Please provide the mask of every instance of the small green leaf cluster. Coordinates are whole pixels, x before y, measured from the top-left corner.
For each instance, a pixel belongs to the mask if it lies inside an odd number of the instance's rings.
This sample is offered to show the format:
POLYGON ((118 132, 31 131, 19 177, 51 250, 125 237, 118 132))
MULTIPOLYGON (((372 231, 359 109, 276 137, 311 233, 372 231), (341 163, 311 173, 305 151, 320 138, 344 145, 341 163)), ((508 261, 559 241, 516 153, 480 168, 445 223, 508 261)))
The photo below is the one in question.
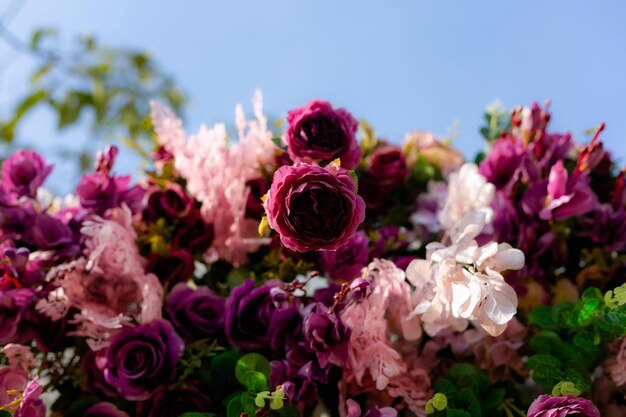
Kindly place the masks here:
POLYGON ((559 383, 567 382, 572 383, 574 390, 583 393, 590 389, 591 373, 607 356, 607 345, 626 334, 626 284, 604 295, 596 288, 587 288, 577 302, 563 302, 553 306, 539 306, 529 314, 529 323, 540 329, 533 335, 529 342, 530 355, 528 363, 533 380, 548 392, 552 391, 559 383))
POLYGON ((515 392, 512 385, 500 384, 495 385, 490 382, 486 373, 474 365, 467 363, 457 363, 451 367, 444 377, 434 382, 433 387, 435 394, 427 403, 425 407, 427 413, 436 417, 500 417, 507 417, 515 415, 525 416, 515 404, 515 392))

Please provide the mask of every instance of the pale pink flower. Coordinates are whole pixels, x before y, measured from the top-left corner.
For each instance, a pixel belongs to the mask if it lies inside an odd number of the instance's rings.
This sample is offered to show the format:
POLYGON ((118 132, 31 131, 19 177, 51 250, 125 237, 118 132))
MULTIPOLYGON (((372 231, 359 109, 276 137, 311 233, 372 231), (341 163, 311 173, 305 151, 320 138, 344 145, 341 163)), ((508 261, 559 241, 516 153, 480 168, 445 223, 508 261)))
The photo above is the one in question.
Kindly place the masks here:
POLYGON ((606 365, 608 372, 613 380, 617 386, 621 386, 626 384, 626 337, 624 337, 619 344, 616 343, 615 355, 610 358, 607 362, 606 365))
POLYGON ((217 124, 211 129, 202 126, 197 134, 187 137, 180 122, 171 111, 152 102, 152 116, 159 143, 174 156, 175 168, 186 181, 188 193, 202 203, 201 212, 205 221, 214 227, 214 242, 207 255, 209 260, 222 259, 238 265, 246 261, 248 253, 255 251, 263 244, 268 244, 270 240, 258 238, 258 221, 245 218, 246 203, 250 190, 245 182, 259 177, 272 163, 276 147, 271 140, 272 134, 267 128, 267 121, 262 112, 261 96, 258 92, 253 103, 256 120, 246 121, 239 105, 236 111, 236 123, 241 141, 229 146, 224 124, 217 124))
POLYGON ((396 398, 402 398, 403 402, 414 415, 421 417, 426 417, 426 413, 424 408, 427 401, 431 394, 430 390, 431 382, 427 372, 423 369, 415 368, 404 374, 392 378, 388 384, 387 391, 390 396, 396 398))
POLYGON ((0 349, 7 359, 9 368, 27 372, 36 364, 32 351, 28 346, 10 343, 0 349))
POLYGON ((459 226, 464 216, 470 212, 477 212, 484 213, 485 217, 485 223, 489 225, 493 216, 493 211, 490 206, 494 196, 495 190, 495 186, 487 181, 478 171, 478 167, 472 163, 465 163, 458 172, 451 173, 448 184, 448 194, 443 208, 439 214, 439 221, 443 230, 449 233, 459 226))
POLYGON ((524 346, 527 330, 515 317, 507 323, 505 331, 497 337, 490 336, 486 331, 479 327, 466 331, 463 335, 467 343, 469 348, 474 355, 477 365, 482 369, 486 370, 493 381, 510 380, 515 378, 522 379, 526 377, 528 373, 528 369, 524 361, 523 356, 519 354, 520 349, 524 346))
POLYGON ((384 390, 390 379, 406 372, 407 368, 401 356, 391 345, 390 335, 393 329, 389 327, 392 322, 399 323, 400 327, 399 331, 406 339, 416 339, 422 334, 418 319, 407 317, 410 310, 410 288, 406 282, 404 272, 398 268, 390 261, 376 259, 367 267, 366 274, 371 283, 371 295, 360 302, 349 305, 341 314, 342 319, 352 330, 349 349, 349 368, 346 373, 346 380, 355 379, 360 386, 365 376, 369 375, 375 381, 377 390, 384 390))
POLYGON ((131 278, 144 273, 143 260, 139 254, 135 241, 137 236, 132 226, 132 215, 128 206, 117 209, 112 209, 109 220, 98 217, 84 223, 80 232, 88 238, 85 243, 88 262, 87 269, 100 272, 105 275, 113 275, 131 278))
POLYGON ((460 331, 464 330, 470 321, 480 326, 493 336, 498 335, 506 328, 506 324, 515 315, 518 301, 515 291, 504 280, 500 272, 511 269, 520 269, 524 263, 523 253, 507 244, 492 242, 479 246, 475 239, 481 232, 485 224, 485 212, 467 212, 457 226, 448 230, 451 243, 447 246, 439 242, 430 243, 427 247, 427 260, 414 260, 407 269, 407 279, 415 287, 412 300, 413 310, 408 317, 420 316, 426 332, 432 336, 445 329, 460 331))

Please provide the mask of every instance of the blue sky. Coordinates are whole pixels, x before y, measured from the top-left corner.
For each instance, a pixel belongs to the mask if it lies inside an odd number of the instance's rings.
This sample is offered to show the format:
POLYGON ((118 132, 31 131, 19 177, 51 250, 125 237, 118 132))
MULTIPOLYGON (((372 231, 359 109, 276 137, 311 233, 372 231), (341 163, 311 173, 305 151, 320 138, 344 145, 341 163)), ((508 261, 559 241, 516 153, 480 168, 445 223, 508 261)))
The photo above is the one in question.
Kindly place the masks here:
MULTIPOLYGON (((580 140, 584 140, 583 130, 605 121, 608 125, 602 139, 623 162, 626 156, 626 2, 618 1, 472 1, 364 0, 204 1, 116 0, 29 0, 9 26, 18 36, 26 38, 34 27, 57 26, 64 34, 93 33, 103 44, 147 48, 192 98, 187 113, 187 127, 194 131, 201 122, 231 121, 236 102, 248 104, 255 88, 263 89, 267 112, 277 116, 313 98, 324 98, 351 111, 356 117, 368 119, 382 136, 399 142, 409 130, 422 129, 444 134, 454 125, 460 134, 454 144, 470 157, 483 147, 478 131, 484 107, 498 97, 507 107, 552 99, 554 129, 569 130, 580 140)), ((63 140, 87 140, 85 131, 77 129, 59 137, 54 131, 54 123, 47 115, 37 113, 20 134, 42 150, 63 140)), ((11 102, 11 98, 24 89, 28 59, 22 58, 5 70, 0 81, 0 107, 11 102)), ((130 172, 137 168, 129 160, 119 171, 130 172)))

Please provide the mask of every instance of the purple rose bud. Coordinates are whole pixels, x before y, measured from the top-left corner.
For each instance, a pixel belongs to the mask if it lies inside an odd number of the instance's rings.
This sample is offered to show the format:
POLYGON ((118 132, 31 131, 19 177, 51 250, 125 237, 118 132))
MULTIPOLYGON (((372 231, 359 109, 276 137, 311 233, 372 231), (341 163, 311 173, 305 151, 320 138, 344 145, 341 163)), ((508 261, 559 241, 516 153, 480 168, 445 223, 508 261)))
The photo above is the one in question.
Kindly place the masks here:
POLYGON ((309 163, 316 162, 326 164, 338 158, 341 160, 341 165, 348 169, 354 169, 358 165, 362 152, 356 140, 356 133, 358 129, 358 122, 346 109, 334 109, 329 102, 318 100, 313 100, 303 107, 289 111, 287 118, 289 127, 286 133, 286 140, 289 154, 292 160, 296 162, 300 161, 309 163))
POLYGON ((204 253, 212 244, 214 237, 214 230, 212 225, 206 223, 197 211, 195 211, 187 217, 181 220, 181 223, 172 240, 172 246, 180 249, 184 249, 192 253, 204 253))
POLYGON ((350 285, 350 289, 352 297, 355 301, 360 301, 366 298, 370 294, 371 290, 371 285, 369 281, 365 279, 361 278, 356 278, 350 285))
POLYGON ((211 401, 207 395, 191 385, 185 386, 168 386, 159 388, 151 397, 148 401, 138 404, 138 410, 137 415, 140 417, 178 417, 185 413, 201 413, 213 411, 213 407, 211 401))
POLYGON ((18 198, 24 196, 31 197, 35 197, 38 189, 43 183, 52 170, 53 165, 46 165, 45 159, 41 155, 36 152, 28 150, 19 150, 2 162, 2 188, 8 193, 14 194, 18 198))
POLYGON ((164 190, 155 190, 149 195, 146 209, 143 216, 145 220, 155 221, 160 218, 164 218, 171 220, 183 218, 189 215, 194 208, 194 200, 186 194, 182 187, 176 184, 170 184, 168 188, 164 190))
POLYGON ((118 146, 107 146, 104 151, 97 152, 95 164, 95 168, 97 172, 101 172, 104 176, 109 176, 115 162, 117 156, 119 152, 118 146))
POLYGON ((173 284, 186 281, 193 277, 194 269, 194 257, 188 252, 184 250, 172 249, 168 255, 162 255, 155 253, 150 253, 148 257, 148 263, 145 271, 154 273, 159 278, 161 282, 166 283, 173 284))
POLYGON ((120 410, 114 405, 111 403, 105 402, 101 402, 94 405, 87 409, 83 415, 83 417, 129 417, 127 413, 120 410))
POLYGON ((260 286, 255 288, 253 280, 249 279, 232 291, 226 303, 225 326, 226 334, 231 344, 240 348, 251 351, 272 349, 276 350, 284 348, 291 335, 296 334, 300 324, 301 317, 294 300, 286 303, 282 291, 273 291, 271 290, 283 284, 278 281, 269 281, 260 286))
POLYGON ((369 258, 368 251, 369 239, 364 231, 358 231, 349 239, 347 243, 340 247, 335 251, 325 251, 319 253, 319 260, 322 270, 326 272, 330 278, 348 281, 360 275, 361 269, 367 265, 369 258))
POLYGON ((348 359, 348 344, 351 332, 350 328, 343 323, 337 314, 329 314, 327 308, 321 303, 308 305, 304 313, 304 332, 305 338, 309 346, 316 354, 319 364, 322 369, 326 368, 330 364, 338 366, 345 366, 348 359))
POLYGON ((530 406, 527 413, 527 417, 564 417, 568 416, 577 417, 600 417, 600 413, 597 407, 590 401, 584 398, 576 397, 569 395, 561 397, 555 397, 548 395, 540 395, 530 406))
POLYGON ((126 399, 135 401, 148 399, 151 393, 164 384, 173 380, 176 374, 176 366, 183 353, 184 343, 167 320, 158 320, 149 324, 145 324, 130 328, 124 328, 112 338, 111 343, 107 351, 107 361, 104 373, 106 381, 111 385, 115 386, 120 395, 126 399))
POLYGON ((269 224, 271 228, 277 231, 284 246, 290 249, 302 252, 309 250, 335 250, 347 242, 365 217, 365 205, 362 198, 356 194, 356 185, 349 172, 342 168, 331 166, 324 168, 317 166, 300 163, 293 166, 283 166, 276 171, 265 204, 269 224))
POLYGON ((179 283, 174 287, 167 300, 165 311, 165 317, 169 319, 179 334, 188 341, 195 341, 208 338, 215 339, 219 339, 223 337, 224 333, 224 323, 225 299, 204 286, 193 290, 183 283, 179 283))

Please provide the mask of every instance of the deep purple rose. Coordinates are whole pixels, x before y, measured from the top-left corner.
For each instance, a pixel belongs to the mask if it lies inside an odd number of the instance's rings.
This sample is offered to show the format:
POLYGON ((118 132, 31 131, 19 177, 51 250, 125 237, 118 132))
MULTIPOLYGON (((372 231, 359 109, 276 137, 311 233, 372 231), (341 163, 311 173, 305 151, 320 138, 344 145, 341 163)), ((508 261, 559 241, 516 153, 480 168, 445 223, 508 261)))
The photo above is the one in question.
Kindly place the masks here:
POLYGON ((183 353, 184 347, 183 341, 167 320, 158 320, 152 323, 123 329, 113 337, 107 352, 107 361, 104 373, 106 381, 116 387, 121 396, 129 400, 146 400, 154 390, 173 379, 176 373, 176 366, 183 353))
POLYGON ((301 317, 295 302, 287 298, 287 294, 279 287, 283 284, 278 281, 267 281, 262 285, 255 288, 253 280, 249 279, 232 291, 226 303, 225 328, 226 334, 231 344, 240 348, 251 351, 258 350, 265 351, 269 349, 277 350, 283 349, 291 337, 297 334, 301 321, 301 317))
POLYGON ((19 288, 0 293, 0 345, 4 345, 10 343, 24 343, 32 337, 30 326, 25 323, 28 310, 32 305, 35 295, 33 290, 25 288, 19 288))
POLYGON ((94 405, 87 409, 83 415, 83 417, 129 417, 127 413, 120 410, 114 405, 110 403, 106 402, 101 402, 94 405))
POLYGON ((162 255, 155 253, 151 253, 148 257, 148 263, 145 271, 154 273, 158 277, 161 282, 166 283, 173 284, 186 281, 193 276, 194 268, 194 257, 188 252, 184 250, 172 249, 168 255, 162 255))
POLYGON ((166 190, 155 190, 149 195, 146 209, 143 214, 144 220, 156 221, 160 218, 164 218, 171 220, 182 218, 190 214, 194 207, 194 200, 189 196, 185 192, 178 184, 170 184, 166 190))
POLYGON ((330 103, 320 100, 313 100, 303 107, 289 111, 287 118, 289 127, 286 133, 286 140, 290 157, 294 162, 318 162, 325 164, 338 158, 341 160, 341 165, 348 169, 354 169, 358 165, 362 152, 356 140, 356 133, 358 129, 358 122, 346 109, 333 109, 330 103))
POLYGON ((193 412, 209 412, 213 410, 212 404, 208 396, 191 385, 183 387, 176 387, 170 386, 159 388, 148 401, 138 404, 138 416, 145 417, 178 417, 184 413, 193 412))
POLYGON ((335 251, 324 251, 319 254, 321 268, 327 273, 330 278, 349 281, 359 276, 362 268, 368 264, 369 257, 368 252, 369 239, 365 232, 359 230, 351 237, 347 243, 340 247, 335 251))
POLYGON ((19 150, 2 162, 2 180, 0 189, 4 188, 5 192, 13 194, 17 198, 24 196, 31 197, 35 197, 38 189, 43 183, 52 170, 53 165, 46 165, 45 159, 41 155, 36 152, 28 150, 19 150))
POLYGON ((600 413, 597 407, 590 401, 584 398, 576 397, 569 395, 561 397, 555 397, 548 395, 540 395, 530 406, 527 413, 527 417, 564 417, 568 416, 577 417, 600 417, 600 413))
POLYGON ((207 287, 200 287, 194 290, 190 288, 184 283, 179 283, 173 289, 167 299, 165 311, 165 317, 170 320, 174 327, 181 336, 189 341, 194 341, 209 338, 213 338, 220 339, 224 333, 224 322, 225 302, 224 298, 216 294, 207 287))
POLYGON ((347 417, 396 417, 398 413, 396 409, 392 407, 388 407, 380 408, 376 405, 372 405, 363 413, 359 404, 355 401, 351 399, 346 400, 347 412, 347 417))
POLYGON ((82 387, 84 390, 96 395, 99 397, 116 397, 117 393, 115 388, 107 382, 104 376, 104 369, 106 366, 106 357, 102 350, 97 352, 89 350, 85 355, 81 363, 81 368, 85 376, 84 383, 82 387))
POLYGON ((362 198, 356 194, 356 185, 348 171, 333 165, 324 168, 317 166, 300 163, 293 166, 283 166, 275 172, 273 180, 265 205, 270 227, 278 232, 282 242, 287 248, 303 252, 309 250, 335 250, 347 242, 365 217, 365 204, 362 198))
POLYGON ((204 253, 211 245, 214 238, 214 230, 212 225, 206 223, 199 212, 195 211, 182 220, 177 229, 172 240, 172 246, 180 249, 184 249, 192 253, 204 253))
POLYGON ((38 248, 46 250, 49 249, 58 248, 61 246, 71 244, 73 241, 73 233, 71 229, 61 221, 47 214, 40 214, 35 217, 34 223, 30 231, 32 234, 32 239, 38 248))
POLYGON ((351 332, 351 329, 343 323, 337 314, 329 314, 327 309, 322 303, 317 303, 308 305, 304 313, 304 321, 303 327, 305 338, 311 350, 316 354, 320 366, 323 370, 330 364, 338 366, 345 366, 348 359, 348 345, 351 332))

